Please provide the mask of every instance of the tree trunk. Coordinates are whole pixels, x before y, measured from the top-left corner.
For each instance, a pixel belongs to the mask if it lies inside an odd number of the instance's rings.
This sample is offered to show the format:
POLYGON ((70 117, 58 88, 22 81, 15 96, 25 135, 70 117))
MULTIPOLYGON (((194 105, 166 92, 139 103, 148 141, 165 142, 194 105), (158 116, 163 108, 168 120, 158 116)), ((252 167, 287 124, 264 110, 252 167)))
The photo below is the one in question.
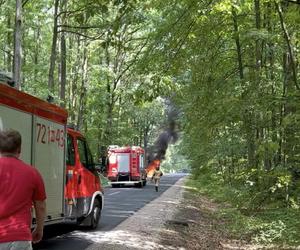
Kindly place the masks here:
POLYGON ((149 151, 148 147, 149 135, 149 128, 150 130, 149 126, 147 126, 144 128, 143 141, 145 153, 144 162, 146 168, 149 162, 148 161, 148 152, 149 154, 148 150, 149 151))
POLYGON ((22 53, 22 49, 21 45, 22 35, 21 31, 22 27, 22 1, 20 0, 16 0, 16 13, 15 24, 14 53, 14 58, 13 77, 15 84, 16 89, 21 89, 21 71, 22 53))
MULTIPOLYGON (((81 51, 80 49, 82 44, 79 36, 76 36, 76 45, 77 51, 75 63, 73 64, 71 76, 72 76, 71 80, 70 95, 70 114, 71 122, 75 125, 77 121, 76 116, 78 109, 78 89, 80 61, 81 59, 81 51)), ((72 46, 73 43, 71 39, 70 40, 69 44, 72 46)), ((70 51, 72 50, 70 47, 70 51)))
POLYGON ((84 115, 86 103, 86 99, 87 83, 88 79, 87 78, 88 60, 88 56, 87 54, 88 50, 87 49, 87 45, 86 40, 83 44, 83 54, 82 73, 82 81, 80 90, 79 105, 79 109, 77 123, 77 129, 78 129, 82 128, 84 120, 84 115))
MULTIPOLYGON (((8 31, 7 34, 7 43, 8 51, 6 52, 7 54, 7 72, 11 72, 13 71, 12 68, 12 54, 11 52, 12 48, 11 50, 12 44, 12 35, 11 31, 8 31)), ((7 26, 10 30, 11 28, 11 16, 9 15, 7 15, 7 26)))
MULTIPOLYGON (((261 15, 260 4, 260 0, 254 0, 255 8, 255 21, 256 29, 259 30, 261 29, 261 15)), ((259 73, 259 70, 261 66, 261 44, 260 39, 256 39, 255 51, 256 59, 256 63, 257 73, 259 73)))
POLYGON ((242 80, 244 79, 243 68, 242 58, 241 49, 239 34, 239 29, 238 25, 236 12, 233 6, 232 9, 232 16, 234 27, 234 37, 236 45, 237 54, 238 64, 240 79, 242 80))
MULTIPOLYGON (((268 52, 266 60, 269 61, 269 65, 268 72, 267 74, 270 79, 272 83, 271 88, 271 94, 274 98, 276 95, 276 90, 275 92, 276 87, 274 69, 275 71, 274 63, 275 65, 274 47, 274 43, 270 41, 270 42, 267 43, 268 48, 268 52)), ((277 120, 276 111, 278 111, 278 106, 276 105, 272 105, 271 110, 272 114, 271 121, 271 132, 272 142, 274 143, 278 143, 277 128, 277 120)), ((267 3, 267 12, 266 23, 267 29, 269 34, 272 34, 274 25, 271 22, 272 11, 272 7, 271 3, 267 3)), ((275 167, 279 162, 278 159, 278 154, 274 154, 274 156, 270 164, 270 170, 274 164, 275 167)))
MULTIPOLYGON (((66 43, 65 34, 63 31, 61 34, 61 44, 60 42, 61 48, 61 61, 60 65, 61 67, 60 74, 61 72, 60 81, 60 94, 61 106, 64 107, 65 107, 65 101, 66 83, 66 43)), ((63 0, 61 3, 61 9, 62 11, 66 11, 67 1, 68 0, 63 0)), ((64 25, 66 21, 66 14, 63 14, 61 23, 64 25)))
POLYGON ((284 34, 284 37, 286 41, 287 46, 290 59, 290 63, 291 67, 293 80, 296 88, 298 90, 300 90, 297 79, 297 72, 295 59, 291 42, 291 39, 285 23, 283 19, 283 14, 280 3, 275 2, 275 3, 280 20, 281 27, 284 34))
POLYGON ((56 58, 56 51, 58 32, 58 12, 59 0, 55 0, 54 9, 54 19, 53 30, 52 43, 50 60, 50 64, 48 78, 48 88, 51 93, 54 93, 54 74, 56 58))
POLYGON ((65 107, 65 101, 66 83, 66 44, 65 35, 63 32, 61 35, 61 66, 60 87, 60 94, 61 106, 64 107, 65 107))
MULTIPOLYGON (((255 88, 259 88, 260 86, 261 65, 261 42, 259 38, 256 38, 255 43, 255 67, 254 76, 255 82, 254 80, 255 86, 255 88)), ((255 26, 258 31, 260 31, 261 27, 261 15, 260 0, 254 0, 255 23, 255 26)), ((258 127, 257 126, 253 129, 255 130, 256 138, 258 141, 260 132, 258 127)), ((256 115, 257 111, 255 109, 254 111, 254 118, 256 122, 260 120, 258 115, 256 115)), ((256 156, 255 157, 256 167, 258 164, 258 160, 256 156)))
MULTIPOLYGON (((253 113, 247 108, 245 111, 245 115, 243 117, 243 121, 245 125, 246 138, 247 144, 248 164, 250 167, 254 167, 256 163, 255 156, 255 132, 254 132, 252 127, 253 121, 252 122, 253 117, 253 113)), ((241 48, 239 34, 239 29, 236 12, 233 6, 232 8, 232 14, 234 33, 234 38, 236 45, 237 56, 239 72, 240 79, 243 83, 244 79, 244 73, 242 58, 241 48)))
POLYGON ((39 54, 39 49, 40 45, 39 43, 40 37, 40 33, 41 29, 39 24, 35 33, 35 40, 36 42, 34 54, 34 81, 37 82, 38 80, 38 70, 39 54))
MULTIPOLYGON (((114 106, 113 99, 114 101, 113 91, 111 87, 111 84, 112 80, 108 74, 106 77, 106 92, 107 90, 106 97, 106 125, 104 133, 104 137, 103 139, 106 145, 109 145, 111 142, 111 137, 113 113, 113 104, 114 106)), ((105 51, 106 67, 109 68, 110 68, 110 64, 109 43, 109 39, 107 36, 107 41, 105 47, 105 51)))

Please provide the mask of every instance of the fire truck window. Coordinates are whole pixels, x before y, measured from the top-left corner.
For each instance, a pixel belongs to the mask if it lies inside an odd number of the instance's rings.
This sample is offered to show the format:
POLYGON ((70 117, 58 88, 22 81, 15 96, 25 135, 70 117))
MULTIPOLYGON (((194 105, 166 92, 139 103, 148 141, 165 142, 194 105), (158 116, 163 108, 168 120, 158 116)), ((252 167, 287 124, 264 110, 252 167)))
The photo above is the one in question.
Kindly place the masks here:
POLYGON ((74 146, 73 139, 69 134, 67 137, 67 146, 66 163, 67 165, 71 165, 71 166, 75 165, 75 150, 74 146))
POLYGON ((78 139, 78 149, 81 163, 83 164, 85 168, 92 171, 94 170, 94 166, 93 159, 92 155, 86 142, 82 140, 78 139))
POLYGON ((143 169, 144 167, 144 155, 140 155, 140 160, 139 158, 140 162, 140 168, 143 169))
POLYGON ((87 160, 87 156, 86 151, 85 142, 79 139, 78 141, 77 139, 78 149, 80 161, 86 168, 88 162, 87 160))
POLYGON ((117 157, 118 167, 120 172, 129 172, 130 164, 129 165, 130 159, 130 154, 126 153, 120 153, 122 154, 118 154, 117 157))
POLYGON ((86 145, 87 152, 88 168, 91 169, 95 166, 94 165, 93 158, 90 150, 87 144, 86 145))

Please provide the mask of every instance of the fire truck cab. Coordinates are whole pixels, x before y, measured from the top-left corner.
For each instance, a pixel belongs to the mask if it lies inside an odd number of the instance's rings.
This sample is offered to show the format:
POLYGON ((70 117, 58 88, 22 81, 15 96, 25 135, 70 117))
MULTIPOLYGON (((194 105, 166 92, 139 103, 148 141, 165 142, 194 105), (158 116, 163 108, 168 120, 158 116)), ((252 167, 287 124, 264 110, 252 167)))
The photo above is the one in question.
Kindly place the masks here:
POLYGON ((103 192, 100 180, 94 165, 92 156, 87 143, 83 135, 78 131, 67 127, 67 111, 64 109, 15 89, 7 85, 0 83, 0 130, 7 129, 14 129, 20 132, 22 139, 22 148, 21 159, 25 162, 37 168, 43 178, 45 185, 47 197, 47 211, 46 224, 51 224, 68 221, 74 221, 81 225, 85 225, 91 228, 96 228, 100 218, 104 200, 103 192))
POLYGON ((142 187, 146 185, 146 172, 144 166, 144 151, 141 147, 135 146, 119 147, 113 146, 115 147, 109 147, 108 152, 107 177, 113 187, 119 186, 123 184, 132 184, 139 187, 142 187))

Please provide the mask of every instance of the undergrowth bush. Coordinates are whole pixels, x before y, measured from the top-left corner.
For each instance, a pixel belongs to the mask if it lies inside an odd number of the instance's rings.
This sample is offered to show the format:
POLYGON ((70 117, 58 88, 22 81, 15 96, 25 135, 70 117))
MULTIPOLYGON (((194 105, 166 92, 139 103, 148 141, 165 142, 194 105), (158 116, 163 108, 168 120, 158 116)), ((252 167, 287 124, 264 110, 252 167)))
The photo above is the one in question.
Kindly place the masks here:
POLYGON ((235 237, 250 239, 255 242, 264 243, 274 243, 295 245, 300 244, 300 225, 297 193, 294 193, 298 186, 292 179, 292 176, 289 171, 278 169, 267 172, 253 169, 241 172, 237 175, 231 183, 225 182, 221 175, 217 172, 207 167, 202 167, 201 170, 198 169, 197 175, 192 175, 187 184, 199 193, 207 196, 217 202, 225 204, 219 212, 217 216, 227 221, 226 226, 235 237))

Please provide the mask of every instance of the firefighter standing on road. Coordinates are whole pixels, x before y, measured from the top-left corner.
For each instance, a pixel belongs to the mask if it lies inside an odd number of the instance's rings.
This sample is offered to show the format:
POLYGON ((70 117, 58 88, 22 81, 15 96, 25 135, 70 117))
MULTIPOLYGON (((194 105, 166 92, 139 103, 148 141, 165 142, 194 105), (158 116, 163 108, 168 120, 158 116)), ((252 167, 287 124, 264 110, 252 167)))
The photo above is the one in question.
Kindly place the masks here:
POLYGON ((158 165, 156 168, 156 169, 153 174, 152 179, 153 181, 154 179, 155 184, 155 188, 156 192, 158 192, 158 188, 160 180, 160 179, 163 174, 158 165))

